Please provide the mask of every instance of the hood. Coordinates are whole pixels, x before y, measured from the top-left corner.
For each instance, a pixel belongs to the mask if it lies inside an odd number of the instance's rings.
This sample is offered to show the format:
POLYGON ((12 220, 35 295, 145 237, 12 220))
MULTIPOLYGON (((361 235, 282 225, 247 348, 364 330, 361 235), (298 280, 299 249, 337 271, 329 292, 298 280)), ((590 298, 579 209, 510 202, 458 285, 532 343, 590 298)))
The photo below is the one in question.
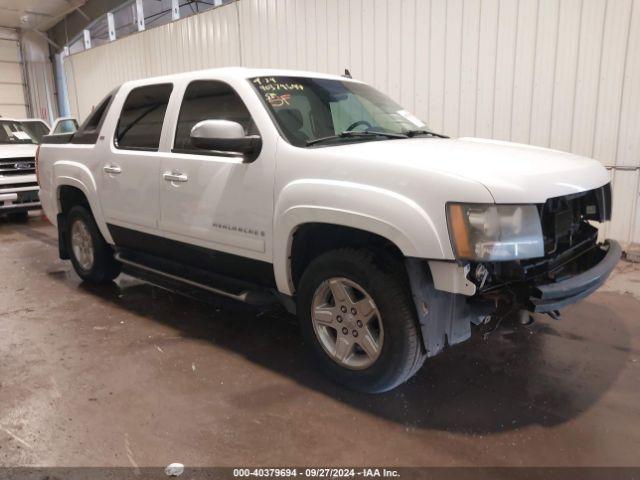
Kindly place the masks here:
POLYGON ((5 159, 25 157, 35 157, 35 155, 38 145, 34 144, 15 144, 17 145, 0 144, 0 159, 5 159))
POLYGON ((610 181, 609 174, 601 163, 593 159, 545 148, 507 142, 474 138, 445 139, 422 137, 421 138, 366 142, 336 147, 344 152, 351 150, 351 154, 394 164, 395 168, 405 167, 422 171, 435 171, 481 183, 489 190, 496 203, 543 203, 549 198, 571 194, 598 188, 610 181))

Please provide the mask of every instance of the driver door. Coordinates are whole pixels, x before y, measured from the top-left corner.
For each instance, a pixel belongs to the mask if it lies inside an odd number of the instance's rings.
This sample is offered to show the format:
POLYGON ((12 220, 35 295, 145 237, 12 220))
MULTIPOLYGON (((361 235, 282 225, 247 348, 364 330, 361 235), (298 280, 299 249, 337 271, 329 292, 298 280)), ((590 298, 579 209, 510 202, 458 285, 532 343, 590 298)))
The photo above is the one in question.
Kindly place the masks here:
POLYGON ((243 100, 229 84, 215 80, 196 80, 187 85, 178 116, 173 147, 161 164, 160 207, 159 229, 168 237, 188 246, 176 246, 184 252, 183 261, 228 275, 237 276, 238 256, 268 261, 271 254, 274 161, 272 149, 264 147, 254 162, 246 163, 242 155, 232 152, 204 150, 195 147, 190 137, 191 128, 197 123, 205 119, 234 121, 242 125, 247 135, 259 135, 258 130, 243 100))

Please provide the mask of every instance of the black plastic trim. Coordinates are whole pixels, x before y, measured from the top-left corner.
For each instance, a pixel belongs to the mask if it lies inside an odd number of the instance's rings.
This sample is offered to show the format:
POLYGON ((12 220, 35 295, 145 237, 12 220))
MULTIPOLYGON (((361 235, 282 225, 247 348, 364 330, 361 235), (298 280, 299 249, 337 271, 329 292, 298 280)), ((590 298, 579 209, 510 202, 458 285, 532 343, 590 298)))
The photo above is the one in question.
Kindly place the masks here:
POLYGON ((74 136, 74 133, 63 133, 61 134, 48 134, 44 136, 41 143, 44 144, 69 144, 74 136))
POLYGON ((226 157, 242 159, 245 158, 243 154, 239 152, 222 151, 214 150, 206 150, 195 148, 174 148, 170 151, 173 153, 186 154, 198 155, 203 156, 211 156, 226 157))
POLYGON ((536 286, 530 299, 530 307, 533 312, 545 312, 556 310, 581 300, 599 288, 606 280, 617 264, 622 254, 620 243, 610 239, 605 241, 604 245, 609 247, 602 259, 594 266, 588 270, 565 280, 554 283, 540 285, 536 286))
POLYGON ((116 94, 120 87, 117 87, 107 94, 98 105, 80 126, 76 132, 72 134, 69 143, 76 144, 91 145, 96 144, 97 141, 104 122, 110 110, 111 106, 116 94), (92 128, 89 127, 89 122, 93 121, 93 117, 97 110, 102 110, 97 124, 92 128))
POLYGON ((57 227, 58 233, 58 242, 59 258, 63 260, 71 259, 68 252, 67 231, 66 218, 66 214, 60 213, 56 216, 57 227))
POLYGON ((273 264, 266 262, 173 240, 167 238, 141 232, 112 224, 108 224, 108 228, 115 243, 118 248, 152 256, 164 260, 178 263, 185 266, 262 286, 266 288, 276 288, 273 264))

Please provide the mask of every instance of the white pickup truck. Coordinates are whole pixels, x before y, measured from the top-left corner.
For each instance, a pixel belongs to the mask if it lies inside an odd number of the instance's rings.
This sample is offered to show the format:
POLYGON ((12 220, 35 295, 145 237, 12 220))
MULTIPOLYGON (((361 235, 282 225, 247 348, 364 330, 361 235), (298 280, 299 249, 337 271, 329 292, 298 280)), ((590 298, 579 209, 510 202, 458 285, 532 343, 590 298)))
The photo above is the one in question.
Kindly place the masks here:
POLYGON ((38 196, 39 187, 36 181, 35 168, 35 156, 37 148, 37 142, 28 132, 21 121, 4 118, 0 118, 0 216, 6 215, 18 220, 25 220, 28 215, 28 211, 41 208, 38 196))
POLYGON ((294 71, 229 68, 200 71, 128 82, 108 94, 74 135, 45 137, 37 160, 42 203, 47 216, 58 223, 60 258, 70 258, 77 273, 88 282, 110 282, 122 270, 158 282, 179 282, 250 303, 280 301, 299 317, 303 334, 323 370, 336 380, 360 391, 386 392, 411 377, 428 357, 469 338, 473 325, 497 321, 514 312, 546 312, 556 317, 558 310, 589 295, 603 283, 621 256, 620 244, 610 239, 598 244, 598 224, 611 218, 611 192, 608 174, 598 161, 544 148, 473 138, 451 139, 428 130, 425 123, 370 86, 350 78, 294 71))

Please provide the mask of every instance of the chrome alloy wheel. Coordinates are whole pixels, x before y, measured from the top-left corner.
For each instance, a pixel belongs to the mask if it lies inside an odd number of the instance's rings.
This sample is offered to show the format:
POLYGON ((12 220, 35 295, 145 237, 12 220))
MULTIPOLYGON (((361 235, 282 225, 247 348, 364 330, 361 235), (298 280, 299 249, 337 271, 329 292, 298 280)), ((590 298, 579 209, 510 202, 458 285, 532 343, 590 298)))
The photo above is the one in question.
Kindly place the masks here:
POLYGON ((346 278, 334 277, 322 282, 314 294, 311 307, 311 316, 315 334, 326 353, 339 365, 352 369, 364 369, 372 365, 380 355, 383 343, 384 335, 381 315, 372 298, 360 285, 346 278))
POLYGON ((93 267, 94 261, 94 253, 92 237, 87 227, 84 222, 80 220, 76 220, 72 225, 70 242, 74 256, 82 270, 89 271, 93 267))

